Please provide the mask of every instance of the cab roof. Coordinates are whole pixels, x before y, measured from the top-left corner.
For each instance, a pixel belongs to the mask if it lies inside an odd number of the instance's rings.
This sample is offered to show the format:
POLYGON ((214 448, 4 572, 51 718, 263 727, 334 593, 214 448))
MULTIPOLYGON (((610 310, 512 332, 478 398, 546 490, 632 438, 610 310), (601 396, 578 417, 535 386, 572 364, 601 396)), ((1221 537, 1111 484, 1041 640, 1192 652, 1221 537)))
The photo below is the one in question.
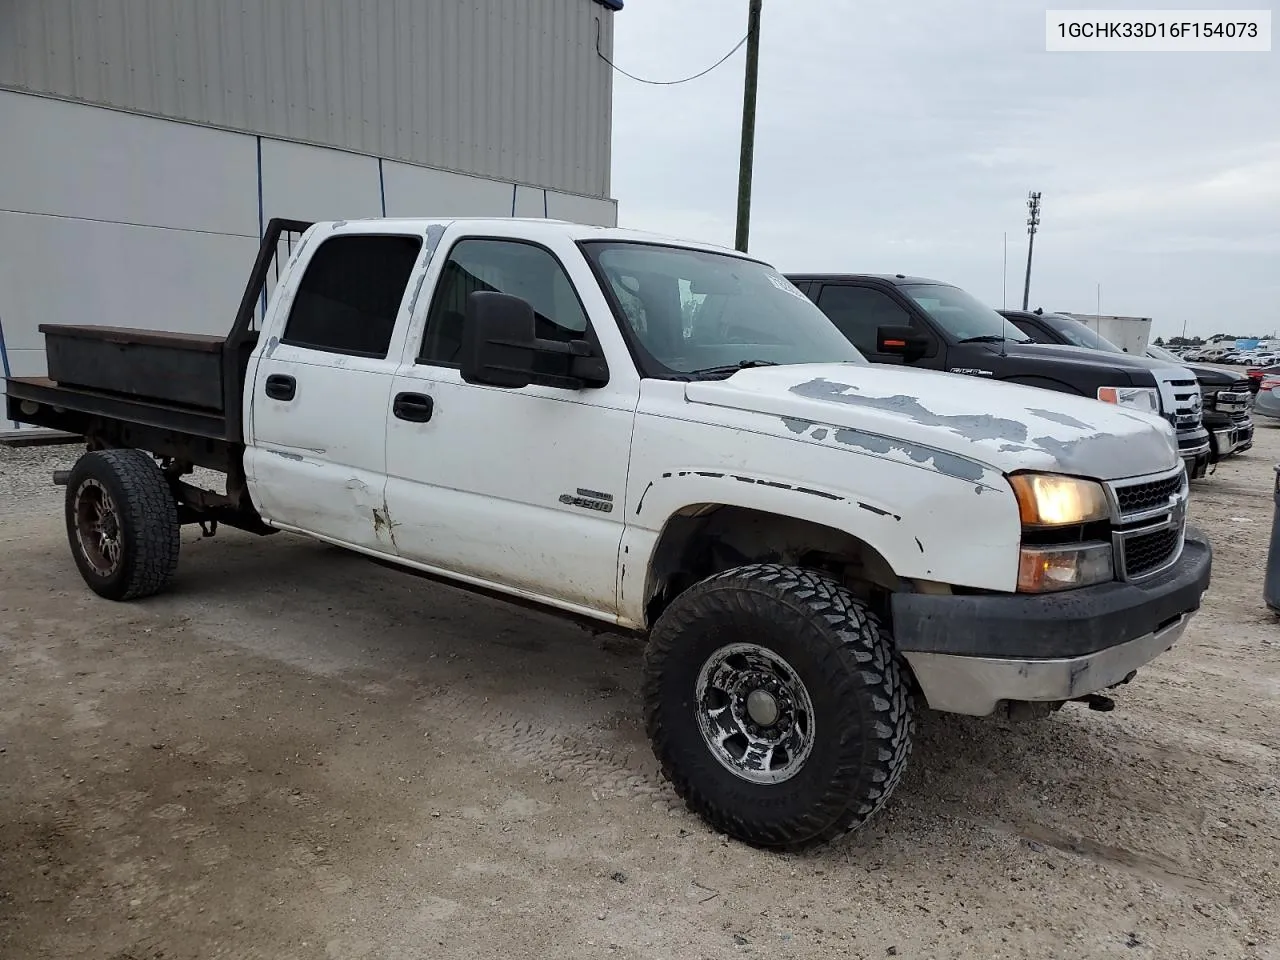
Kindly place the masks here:
POLYGON ((605 241, 640 242, 681 247, 728 255, 764 263, 757 258, 726 247, 648 231, 617 227, 607 227, 548 218, 495 217, 363 218, 321 221, 315 225, 334 228, 375 227, 380 231, 395 230, 422 234, 431 227, 458 228, 468 232, 484 233, 488 232, 509 233, 513 225, 520 225, 521 235, 530 239, 565 238, 575 241, 605 241))
POLYGON ((830 282, 853 281, 875 281, 894 286, 905 285, 926 285, 955 286, 948 282, 929 278, 899 274, 845 273, 810 273, 788 272, 784 275, 791 281, 826 281, 830 282))

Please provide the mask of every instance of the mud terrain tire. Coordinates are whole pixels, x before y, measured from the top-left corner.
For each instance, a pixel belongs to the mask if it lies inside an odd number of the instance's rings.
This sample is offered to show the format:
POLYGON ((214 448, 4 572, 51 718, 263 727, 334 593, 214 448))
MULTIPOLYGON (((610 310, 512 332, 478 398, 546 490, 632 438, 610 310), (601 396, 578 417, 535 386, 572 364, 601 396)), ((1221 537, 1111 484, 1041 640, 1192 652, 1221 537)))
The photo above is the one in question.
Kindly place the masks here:
POLYGON ((646 730, 663 772, 687 806, 717 830, 757 847, 796 850, 824 843, 866 823, 886 802, 906 769, 915 727, 915 707, 906 672, 878 618, 835 579, 814 571, 770 563, 737 567, 703 580, 676 598, 655 623, 645 654, 643 691, 646 730))

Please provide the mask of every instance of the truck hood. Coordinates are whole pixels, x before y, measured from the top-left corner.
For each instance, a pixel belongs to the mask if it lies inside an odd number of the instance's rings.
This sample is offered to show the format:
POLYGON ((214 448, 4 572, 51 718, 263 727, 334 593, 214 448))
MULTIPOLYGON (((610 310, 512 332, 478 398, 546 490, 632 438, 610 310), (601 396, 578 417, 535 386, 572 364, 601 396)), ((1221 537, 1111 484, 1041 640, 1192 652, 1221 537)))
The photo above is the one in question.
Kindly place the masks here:
MULTIPOLYGON (((1007 343, 1004 351, 1011 356, 1046 359, 1058 363, 1099 370, 1137 372, 1168 369, 1172 366, 1166 362, 1127 353, 1115 353, 1075 345, 1042 343, 1020 343, 1007 343)), ((992 353, 999 353, 1002 347, 998 343, 984 344, 992 353)), ((1130 379, 1135 385, 1147 385, 1150 381, 1140 375, 1136 380, 1130 379)))
POLYGON ((776 366, 741 370, 725 380, 689 382, 685 388, 686 401, 779 418, 778 428, 805 439, 911 463, 968 480, 990 480, 988 469, 1003 475, 1018 470, 1057 472, 1105 480, 1136 476, 1174 468, 1180 460, 1172 426, 1157 416, 1126 410, 1099 401, 1044 389, 908 367, 838 363, 776 366))
POLYGON ((1242 388, 1247 386, 1247 377, 1241 374, 1222 370, 1217 368, 1192 364, 1186 367, 1191 370, 1202 385, 1217 388, 1229 387, 1238 385, 1242 388))

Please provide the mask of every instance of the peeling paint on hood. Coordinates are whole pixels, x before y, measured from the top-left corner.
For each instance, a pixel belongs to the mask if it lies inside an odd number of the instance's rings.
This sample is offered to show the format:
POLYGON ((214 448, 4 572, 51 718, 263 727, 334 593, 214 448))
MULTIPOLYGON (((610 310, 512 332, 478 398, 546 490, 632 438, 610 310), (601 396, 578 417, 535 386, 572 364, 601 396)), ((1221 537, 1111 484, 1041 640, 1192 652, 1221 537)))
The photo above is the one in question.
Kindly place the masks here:
POLYGON ((1106 480, 1141 475, 1173 468, 1180 462, 1173 428, 1159 416, 1126 410, 1100 401, 1049 390, 918 369, 878 365, 808 364, 744 369, 723 380, 689 382, 686 386, 686 400, 774 417, 769 428, 783 435, 908 462, 962 479, 979 480, 981 465, 1002 474, 1025 469, 1072 474, 1106 480))

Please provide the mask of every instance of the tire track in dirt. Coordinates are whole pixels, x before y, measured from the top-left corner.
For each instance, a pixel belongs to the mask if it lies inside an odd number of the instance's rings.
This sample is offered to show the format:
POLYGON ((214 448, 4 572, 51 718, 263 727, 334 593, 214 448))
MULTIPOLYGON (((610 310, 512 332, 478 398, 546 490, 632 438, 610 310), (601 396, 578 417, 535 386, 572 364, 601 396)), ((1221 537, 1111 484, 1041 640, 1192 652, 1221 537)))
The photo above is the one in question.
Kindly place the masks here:
POLYGON ((618 742, 618 733, 605 732, 603 737, 589 726, 570 723, 547 723, 533 713, 502 705, 491 697, 462 691, 455 687, 436 687, 424 696, 420 689, 415 702, 418 710, 436 726, 441 718, 466 718, 470 740, 496 751, 517 766, 537 770, 548 778, 577 782, 588 789, 595 800, 622 799, 647 803, 655 809, 667 812, 684 812, 684 806, 660 774, 643 737, 629 742, 618 742), (637 762, 632 758, 642 750, 643 759, 637 762))

